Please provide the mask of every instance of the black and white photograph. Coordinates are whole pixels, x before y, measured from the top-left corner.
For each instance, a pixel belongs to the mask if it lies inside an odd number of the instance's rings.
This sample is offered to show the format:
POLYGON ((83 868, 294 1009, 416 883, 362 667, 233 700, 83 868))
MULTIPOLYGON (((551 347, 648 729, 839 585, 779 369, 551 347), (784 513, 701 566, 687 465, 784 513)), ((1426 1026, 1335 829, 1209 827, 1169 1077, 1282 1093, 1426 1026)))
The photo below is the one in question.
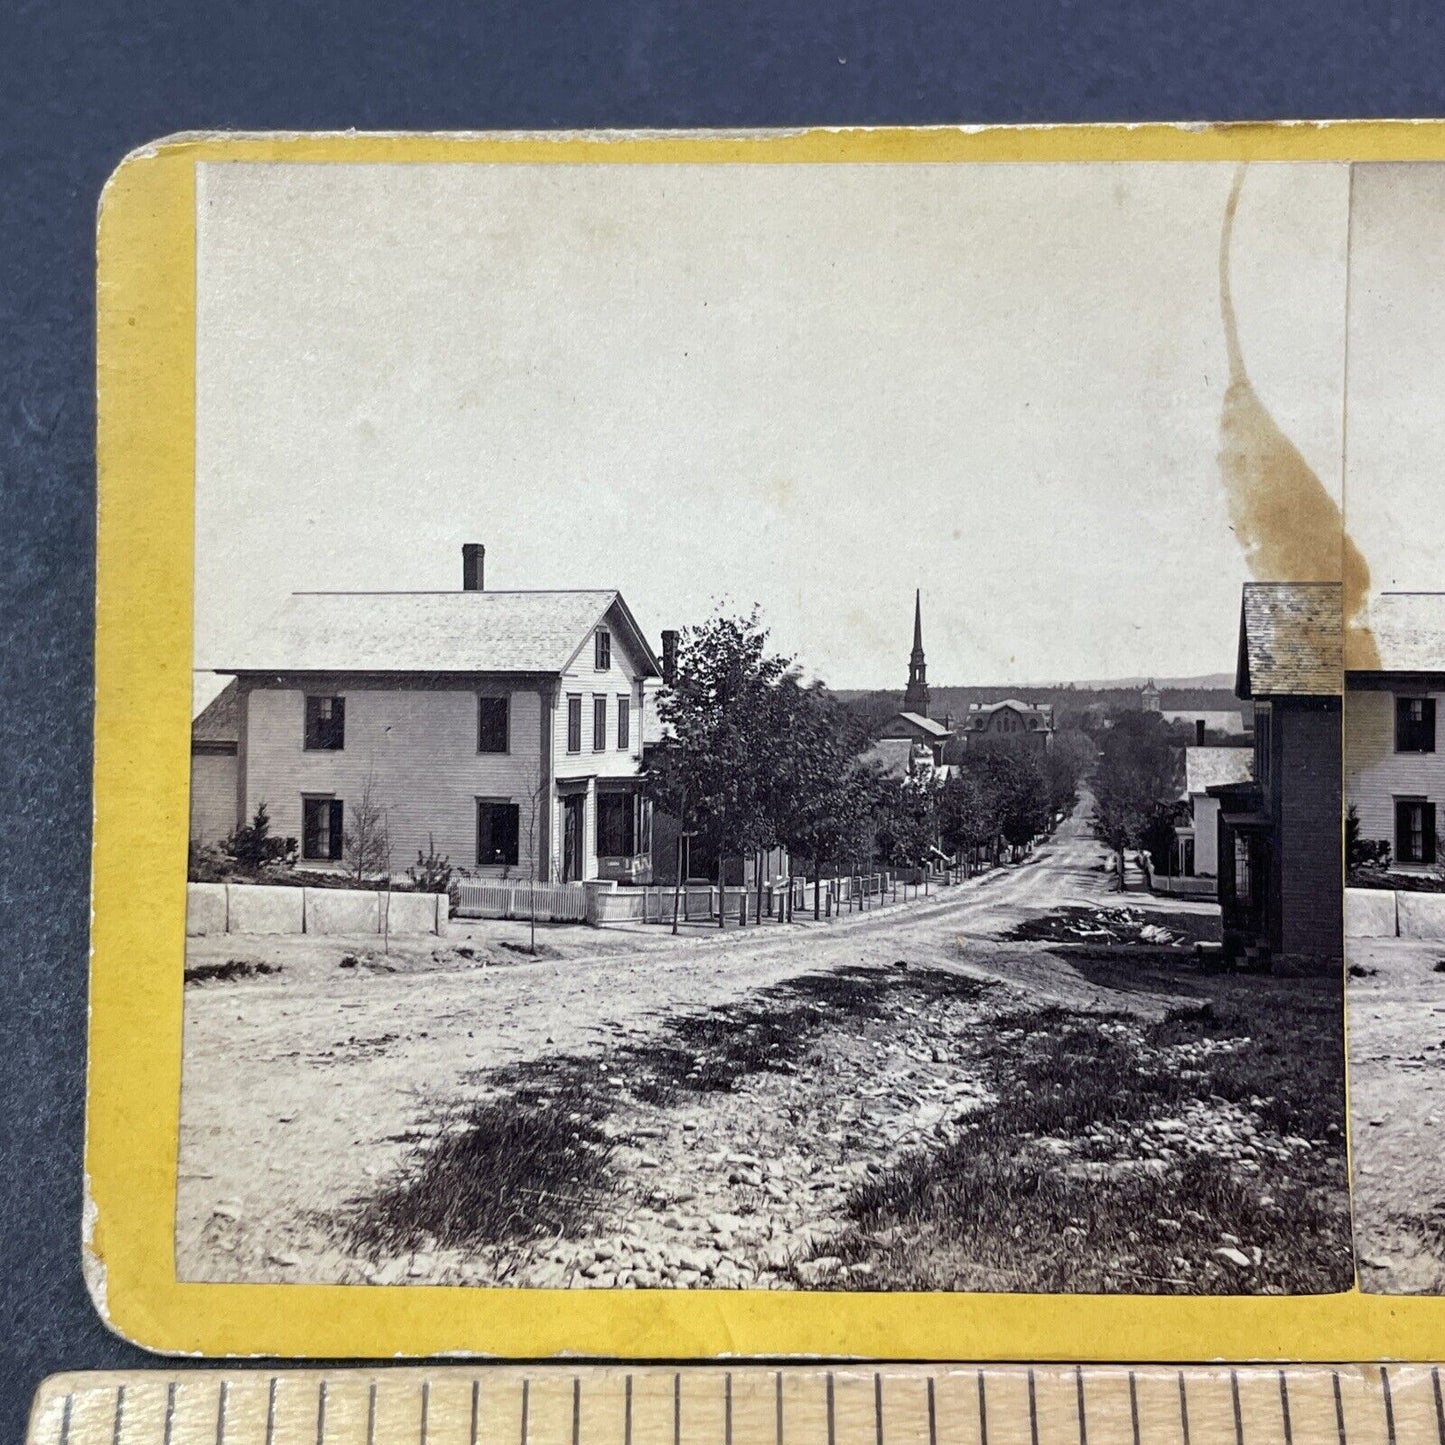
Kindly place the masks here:
POLYGON ((1445 599, 1440 568, 1445 535, 1438 498, 1445 457, 1445 424, 1438 402, 1445 379, 1445 166, 1431 165, 1362 166, 1356 169, 1353 244, 1356 280, 1351 307, 1351 397, 1349 518, 1353 534, 1391 564, 1370 607, 1367 647, 1347 659, 1345 694, 1346 903, 1354 1214, 1360 1285, 1369 1292, 1445 1293, 1445 856, 1439 835, 1445 824, 1445 752, 1437 749, 1437 707, 1445 696, 1445 599))
POLYGON ((358 1285, 1239 1295, 1336 1293, 1356 1280, 1347 1163, 1345 873, 1350 881, 1349 980, 1358 1186, 1400 1244, 1359 1225, 1365 1283, 1439 1281, 1445 1177, 1421 1146, 1444 1103, 1445 913, 1415 906, 1439 881, 1433 717, 1445 680, 1445 601, 1425 595, 1441 550, 1435 489, 1445 290, 1437 281, 1445 172, 1338 164, 228 164, 197 170, 194 706, 176 1241, 180 1280, 358 1285), (1363 935, 1390 896, 1391 937, 1363 935))

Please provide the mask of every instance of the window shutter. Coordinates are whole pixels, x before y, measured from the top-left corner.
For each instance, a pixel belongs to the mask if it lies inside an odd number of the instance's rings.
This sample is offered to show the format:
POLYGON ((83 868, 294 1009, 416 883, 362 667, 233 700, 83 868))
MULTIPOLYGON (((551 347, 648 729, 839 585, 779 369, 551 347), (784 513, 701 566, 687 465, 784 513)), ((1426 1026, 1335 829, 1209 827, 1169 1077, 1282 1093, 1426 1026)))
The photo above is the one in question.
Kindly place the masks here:
POLYGON ((1436 749, 1436 701, 1432 696, 1422 700, 1422 717, 1420 725, 1420 735, 1419 746, 1422 751, 1433 753, 1436 749))
POLYGON ((318 856, 320 839, 320 817, 319 806, 314 800, 305 800, 303 804, 303 857, 314 858, 318 856))
POLYGON ((331 740, 331 747, 338 750, 344 749, 345 723, 345 698, 336 696, 332 701, 331 740))
POLYGON ((327 805, 329 812, 329 859, 338 862, 343 856, 343 804, 341 800, 332 800, 327 805))
POLYGON ((519 839, 520 809, 517 804, 503 806, 497 810, 499 826, 496 831, 501 835, 500 840, 504 861, 514 866, 519 862, 519 839))
POLYGON ((1423 816, 1423 844, 1421 861, 1426 864, 1434 864, 1436 860, 1436 805, 1432 802, 1426 802, 1419 805, 1423 816))

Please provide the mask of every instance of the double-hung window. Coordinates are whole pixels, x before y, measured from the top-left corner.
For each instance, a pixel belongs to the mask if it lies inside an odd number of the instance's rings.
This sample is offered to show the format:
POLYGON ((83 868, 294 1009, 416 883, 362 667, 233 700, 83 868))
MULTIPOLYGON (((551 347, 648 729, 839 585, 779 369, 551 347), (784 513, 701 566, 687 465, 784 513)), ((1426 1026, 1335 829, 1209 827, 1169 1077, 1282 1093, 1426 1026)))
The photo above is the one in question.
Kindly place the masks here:
POLYGON ((580 695, 569 695, 567 699, 567 753, 580 753, 582 749, 582 699, 580 695))
POLYGON ((345 718, 345 701, 343 697, 321 696, 306 696, 305 704, 304 750, 342 750, 344 746, 345 718))
POLYGON ((628 694, 618 694, 617 699, 617 748, 621 751, 627 751, 630 747, 630 734, 631 700, 628 694))
POLYGON ((1436 810, 1434 802, 1418 798, 1400 798, 1395 800, 1395 856, 1399 863, 1432 865, 1436 860, 1436 810))
POLYGON ((478 700, 478 749, 479 753, 504 754, 509 751, 509 698, 504 696, 481 696, 478 700))
POLYGON ((607 744, 607 699, 605 695, 598 695, 593 697, 593 729, 592 746, 594 751, 605 751, 607 744))
POLYGON ((302 845, 302 859, 312 861, 339 861, 343 855, 343 801, 333 797, 308 797, 302 799, 303 830, 302 845))
POLYGON ((1395 751, 1400 752, 1432 753, 1436 750, 1435 733, 1435 699, 1427 696, 1405 697, 1395 698, 1395 751))
POLYGON ((493 866, 516 867, 519 862, 520 806, 508 800, 479 798, 477 802, 477 862, 479 866, 493 866))
POLYGON ((606 629, 599 628, 594 634, 594 665, 596 671, 608 671, 611 666, 611 633, 606 629))

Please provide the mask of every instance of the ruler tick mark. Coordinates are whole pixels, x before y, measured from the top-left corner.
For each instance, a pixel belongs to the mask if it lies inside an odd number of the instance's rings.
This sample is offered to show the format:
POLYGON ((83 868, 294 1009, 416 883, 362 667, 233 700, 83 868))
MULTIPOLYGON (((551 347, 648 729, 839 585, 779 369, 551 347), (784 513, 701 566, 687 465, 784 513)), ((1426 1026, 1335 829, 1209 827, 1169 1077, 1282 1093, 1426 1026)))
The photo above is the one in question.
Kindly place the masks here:
MULTIPOLYGON (((423 1381, 421 1404, 420 1435, 421 1445, 428 1445, 430 1406, 430 1379, 423 1381)), ((317 1445, 321 1445, 319 1439, 317 1445)))
POLYGON ((316 1421, 316 1445, 323 1445, 325 1429, 326 1409, 328 1389, 328 1383, 324 1378, 319 1385, 316 1421))
POLYGON ((528 1445, 529 1405, 529 1380, 524 1378, 522 1384, 520 1432, 521 1445, 528 1445))
MULTIPOLYGON (((937 1445, 937 1426, 935 1384, 934 1379, 931 1374, 927 1380, 927 1401, 928 1439, 929 1445, 937 1445)), ((1441 1445, 1445 1445, 1444 1439, 1441 1445)))
POLYGON ((724 1423, 724 1433, 725 1445, 732 1445, 733 1431, 733 1403, 732 1376, 731 1372, 724 1372, 724 1404, 725 1408, 724 1423))
POLYGON ((223 1445, 225 1435, 228 1397, 228 1390, 229 1382, 223 1379, 220 1385, 216 1429, 216 1445, 223 1445))
POLYGON ((1441 1445, 1445 1445, 1445 1398, 1442 1398, 1442 1388, 1440 1376, 1440 1370, 1438 1366, 1432 1368, 1432 1378, 1438 1437, 1441 1445))
POLYGON ((163 1445, 171 1445, 173 1432, 176 1391, 176 1382, 173 1380, 168 1383, 167 1391, 166 1409, 163 1430, 163 1445))
POLYGON ((833 1371, 829 1371, 826 1375, 826 1409, 827 1437, 828 1445, 835 1445, 835 1379, 833 1371))
POLYGON ((581 1383, 580 1376, 574 1376, 572 1394, 572 1431, 571 1435, 572 1445, 580 1445, 580 1417, 581 1383))
POLYGON ((673 1384, 673 1439, 674 1445, 681 1445, 681 1373, 675 1373, 673 1384))
MULTIPOLYGON (((1035 1374, 1033 1369, 1029 1368, 1027 1375, 1030 1432, 1031 1445, 1039 1445, 1039 1438, 1036 1391, 1035 1374)), ((881 1434, 878 1445, 882 1445, 881 1434)))
POLYGON ((1079 1445, 1088 1445, 1088 1441, 1083 1373, 1081 1367, 1075 1366, 1076 1404, 1079 1432, 1079 1445))
POLYGON ((1390 1382, 1387 1368, 1382 1366, 1379 1373, 1381 1382, 1383 1403, 1386 1425, 1388 1445, 1396 1445, 1396 1428, 1390 1382))
POLYGON ((478 1445, 479 1412, 480 1392, 480 1379, 475 1377, 472 1383, 471 1397, 470 1433, 469 1437, 470 1445, 478 1445))
POLYGON ((1178 1383, 1180 1406, 1181 1426, 1183 1445, 1190 1445, 1190 1425, 1187 1398, 1187 1387, 1184 1372, 1180 1371, 1178 1375, 1178 1383))
POLYGON ((117 1387, 112 1440, 114 1445, 120 1445, 124 1414, 126 1386, 122 1383, 117 1387))
POLYGON ((265 1431, 265 1445, 273 1445, 275 1432, 276 1403, 277 1393, 277 1379, 273 1376, 269 1383, 266 1424, 265 1431))
POLYGON ((374 1445, 377 1401, 377 1387, 376 1382, 372 1381, 369 1386, 368 1397, 368 1411, 366 1445, 374 1445))
POLYGON ((1241 1403, 1237 1371, 1231 1369, 1230 1374, 1230 1382, 1236 1445, 1244 1445, 1244 1440, 1241 1403))
POLYGON ((632 1445, 633 1417, 633 1377, 630 1372, 625 1378, 624 1405, 624 1445, 632 1445))
POLYGON ((1132 1439, 1133 1445, 1140 1445, 1140 1428, 1137 1389, 1137 1381, 1135 1372, 1131 1370, 1128 1374, 1129 1395, 1132 1439))
POLYGON ((1282 1368, 1279 1372, 1279 1384, 1281 1411, 1284 1439, 1284 1445, 1293 1445, 1292 1423, 1286 1373, 1282 1368))
POLYGON ((984 1373, 980 1369, 977 1373, 977 1384, 980 1436, 981 1445, 988 1445, 987 1412, 986 1386, 984 1373))
POLYGON ((1340 1378, 1338 1372, 1334 1370, 1332 1377, 1338 1439, 1338 1445, 1347 1445, 1345 1420, 1340 1378))
POLYGON ((881 1372, 874 1372, 875 1445, 884 1445, 883 1402, 883 1386, 881 1372))
POLYGON ((60 1445, 69 1445, 73 1404, 73 1393, 67 1393, 63 1402, 60 1435, 60 1445))
MULTIPOLYGON (((784 1439, 783 1390, 783 1374, 778 1370, 775 1374, 775 1419, 776 1445, 783 1445, 784 1439)), ((1442 1440, 1441 1445, 1445 1445, 1445 1434, 1442 1434, 1442 1440)), ((1438 1382, 1437 1384, 1437 1400, 1438 1398, 1438 1382)))

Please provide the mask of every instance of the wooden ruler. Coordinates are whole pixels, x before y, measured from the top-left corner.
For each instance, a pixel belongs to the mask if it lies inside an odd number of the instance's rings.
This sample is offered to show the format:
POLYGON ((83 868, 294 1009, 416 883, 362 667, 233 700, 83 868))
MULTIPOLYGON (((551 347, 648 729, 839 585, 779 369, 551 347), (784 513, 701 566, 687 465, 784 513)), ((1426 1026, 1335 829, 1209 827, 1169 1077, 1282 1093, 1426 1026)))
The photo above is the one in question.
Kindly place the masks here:
POLYGON ((51 1378, 39 1390, 30 1424, 29 1445, 1317 1445, 1445 1445, 1442 1370, 1429 1365, 1244 1367, 992 1366, 818 1366, 570 1367, 548 1365, 269 1371, 241 1367, 200 1371, 75 1374, 51 1378))

